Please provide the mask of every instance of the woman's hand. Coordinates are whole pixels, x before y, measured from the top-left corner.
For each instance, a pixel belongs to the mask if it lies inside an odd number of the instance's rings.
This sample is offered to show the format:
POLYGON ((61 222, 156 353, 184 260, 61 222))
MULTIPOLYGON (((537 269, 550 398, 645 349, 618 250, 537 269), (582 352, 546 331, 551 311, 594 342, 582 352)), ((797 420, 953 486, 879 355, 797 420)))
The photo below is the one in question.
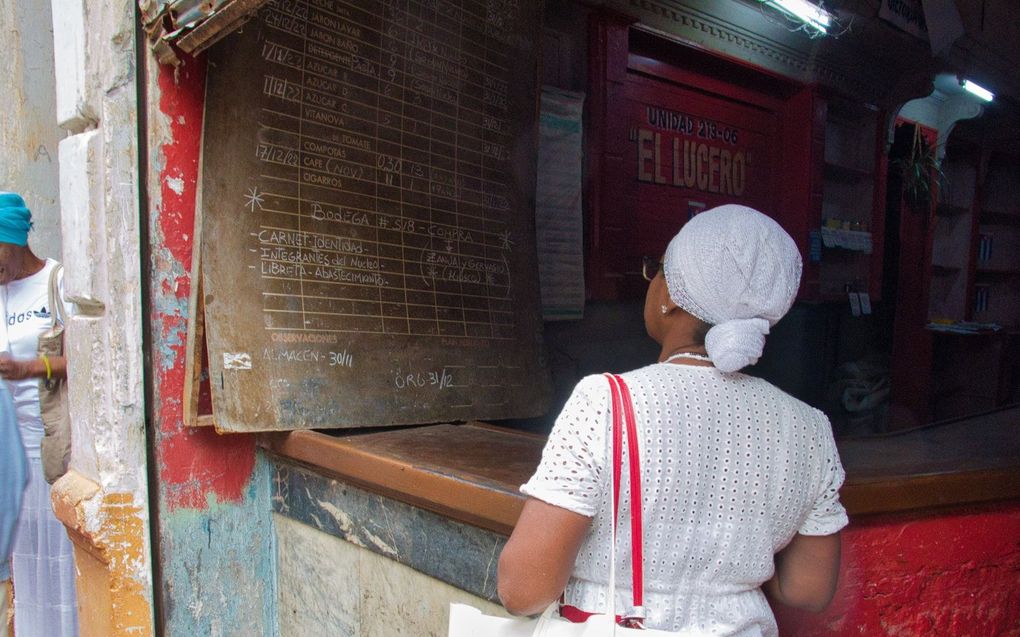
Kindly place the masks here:
POLYGON ((56 378, 61 379, 66 378, 66 358, 62 356, 50 356, 46 362, 42 358, 26 359, 16 359, 7 354, 1 354, 0 359, 0 378, 11 381, 16 381, 31 378, 56 378))
POLYGON ((43 367, 41 375, 45 375, 45 368, 42 362, 38 359, 15 359, 6 354, 5 356, 0 356, 0 377, 6 380, 15 381, 22 380, 28 378, 39 376, 39 372, 38 367, 43 367))
POLYGON ((509 612, 516 615, 533 615, 542 611, 560 596, 572 572, 578 551, 591 526, 592 519, 529 497, 526 502, 512 534, 499 558, 497 588, 501 601, 509 612))

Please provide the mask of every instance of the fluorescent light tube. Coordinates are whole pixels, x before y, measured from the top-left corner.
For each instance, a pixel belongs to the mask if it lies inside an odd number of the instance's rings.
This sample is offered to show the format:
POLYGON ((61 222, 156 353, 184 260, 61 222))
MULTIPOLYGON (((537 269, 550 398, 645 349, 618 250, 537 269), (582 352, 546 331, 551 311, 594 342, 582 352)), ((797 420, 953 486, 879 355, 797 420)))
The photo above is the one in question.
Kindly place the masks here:
POLYGON ((822 33, 826 33, 827 29, 832 24, 832 16, 818 6, 806 0, 766 0, 768 4, 800 20, 813 27, 822 33))
POLYGON ((994 94, 980 85, 965 79, 962 81, 962 85, 965 90, 985 101, 991 102, 994 98, 994 94))

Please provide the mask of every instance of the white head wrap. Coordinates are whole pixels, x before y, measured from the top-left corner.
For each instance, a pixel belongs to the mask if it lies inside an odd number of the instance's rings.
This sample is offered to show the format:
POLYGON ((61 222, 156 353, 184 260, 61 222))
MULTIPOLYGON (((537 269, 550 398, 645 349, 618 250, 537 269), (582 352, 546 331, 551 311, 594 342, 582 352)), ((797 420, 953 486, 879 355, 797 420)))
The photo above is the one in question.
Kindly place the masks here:
POLYGON ((664 259, 663 269, 670 297, 681 308, 712 326, 706 337, 706 351, 716 367, 725 372, 736 371, 757 361, 763 350, 766 333, 791 307, 799 287, 802 265, 799 250, 791 237, 771 218, 747 206, 725 205, 698 214, 685 225, 669 244, 664 259))

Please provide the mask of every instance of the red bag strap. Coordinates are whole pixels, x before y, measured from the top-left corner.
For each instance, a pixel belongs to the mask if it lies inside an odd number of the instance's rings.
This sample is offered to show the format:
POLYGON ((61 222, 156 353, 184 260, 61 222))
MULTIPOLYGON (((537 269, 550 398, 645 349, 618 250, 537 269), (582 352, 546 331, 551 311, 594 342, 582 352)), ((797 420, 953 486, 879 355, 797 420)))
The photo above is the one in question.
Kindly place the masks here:
POLYGON ((643 526, 641 490, 640 456, 637 435, 637 430, 629 388, 619 375, 605 374, 610 384, 612 401, 613 445, 613 469, 614 483, 613 504, 614 518, 613 523, 615 528, 619 506, 619 490, 622 467, 623 429, 626 429, 629 464, 629 474, 631 513, 632 550, 633 606, 632 613, 624 618, 643 620, 643 541, 642 534, 643 526))
POLYGON ((640 462, 636 420, 634 414, 632 401, 629 389, 621 376, 616 375, 617 380, 621 394, 628 439, 628 445, 630 477, 633 583, 634 605, 637 610, 643 607, 643 523, 640 462))
POLYGON ((614 490, 613 497, 613 512, 614 516, 613 523, 615 529, 617 521, 617 513, 619 509, 619 498, 622 458, 622 434, 624 425, 622 424, 623 416, 622 397, 615 376, 606 373, 607 380, 609 379, 611 392, 612 438, 612 465, 614 490))

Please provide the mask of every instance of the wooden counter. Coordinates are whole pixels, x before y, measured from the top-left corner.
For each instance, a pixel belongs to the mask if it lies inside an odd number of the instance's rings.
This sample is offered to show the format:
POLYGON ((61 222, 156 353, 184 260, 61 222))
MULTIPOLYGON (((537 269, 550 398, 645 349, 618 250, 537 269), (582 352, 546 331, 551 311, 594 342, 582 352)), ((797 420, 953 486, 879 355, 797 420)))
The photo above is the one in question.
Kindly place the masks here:
MULTIPOLYGON (((528 479, 539 461, 545 437, 477 423, 455 425, 444 424, 381 431, 373 430, 333 435, 311 431, 263 435, 260 440, 263 448, 362 488, 505 535, 512 529, 524 500, 516 488, 528 479)), ((961 506, 1020 498, 1020 407, 884 436, 839 440, 838 445, 848 477, 840 495, 851 517, 942 507, 961 506)))

